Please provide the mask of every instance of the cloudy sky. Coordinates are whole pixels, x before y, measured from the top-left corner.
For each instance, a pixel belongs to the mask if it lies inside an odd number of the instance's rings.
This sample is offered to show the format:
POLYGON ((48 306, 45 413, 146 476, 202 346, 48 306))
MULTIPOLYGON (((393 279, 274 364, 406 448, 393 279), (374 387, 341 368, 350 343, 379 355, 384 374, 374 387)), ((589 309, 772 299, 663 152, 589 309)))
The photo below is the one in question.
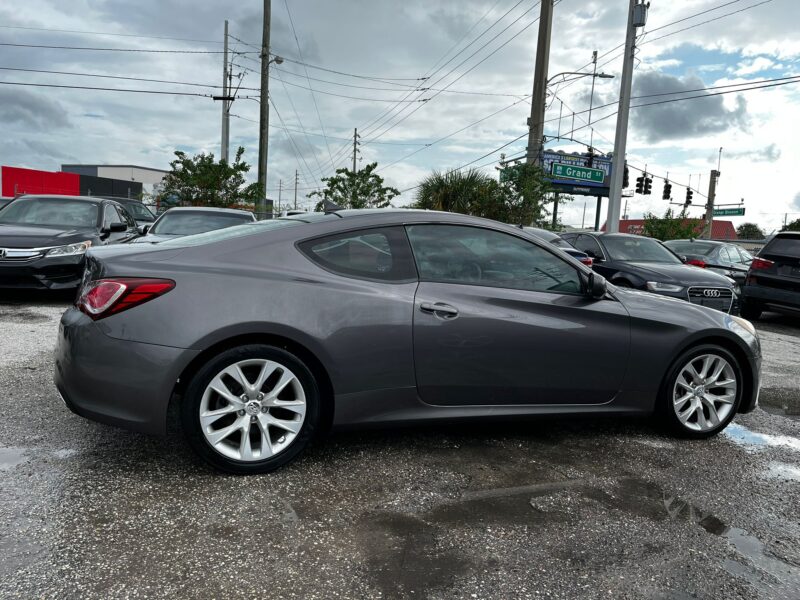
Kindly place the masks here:
MULTIPOLYGON (((537 35, 539 4, 534 0, 292 0, 272 0, 272 51, 289 59, 272 72, 271 95, 277 111, 271 111, 269 195, 277 198, 279 182, 290 188, 296 168, 300 174, 300 200, 336 167, 351 165, 353 127, 361 132, 360 165, 377 160, 388 183, 402 190, 414 187, 425 174, 471 163, 492 173, 502 151, 510 158, 524 153, 525 138, 494 152, 526 132, 537 35)), ((219 153, 221 106, 208 97, 221 82, 223 21, 229 19, 235 73, 243 76, 231 123, 232 147, 245 146, 248 163, 257 161, 258 101, 258 68, 262 1, 129 0, 31 0, 0 3, 0 43, 141 50, 128 52, 0 46, 0 164, 55 170, 63 163, 114 163, 166 168, 174 150, 219 153), (165 91, 199 95, 146 94, 13 85, 9 82, 165 91), (90 77, 74 73, 163 80, 156 82, 90 77), (73 74, 31 72, 12 69, 68 72, 73 74)), ((653 0, 638 52, 633 92, 635 105, 719 91, 727 94, 633 108, 628 139, 628 163, 671 178, 674 198, 683 199, 688 182, 704 194, 723 147, 717 203, 745 202, 747 216, 733 221, 756 220, 769 231, 800 215, 800 183, 794 176, 799 163, 800 83, 743 92, 741 86, 800 74, 799 3, 794 0, 653 0)), ((555 6, 549 74, 590 69, 592 50, 599 52, 598 70, 618 76, 596 82, 591 127, 587 127, 591 77, 552 87, 546 135, 567 134, 579 143, 553 139, 547 147, 572 151, 591 143, 603 153, 612 150, 627 0, 562 0, 555 6)), ((632 218, 668 207, 661 199, 662 180, 655 180, 653 196, 630 198, 628 212, 632 218)), ((588 224, 596 201, 578 197, 564 211, 564 223, 580 226, 586 200, 588 224)), ((413 201, 413 189, 400 196, 400 205, 413 201)), ((700 214, 703 197, 696 195, 694 213, 700 214)))

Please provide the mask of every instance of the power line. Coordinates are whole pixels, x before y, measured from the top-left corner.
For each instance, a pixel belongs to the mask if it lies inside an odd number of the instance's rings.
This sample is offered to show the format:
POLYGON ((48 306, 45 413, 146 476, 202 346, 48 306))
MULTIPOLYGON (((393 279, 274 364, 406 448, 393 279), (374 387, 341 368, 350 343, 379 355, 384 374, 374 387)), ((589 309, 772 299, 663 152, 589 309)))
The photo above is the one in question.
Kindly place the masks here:
MULTIPOLYGON (((304 172, 303 177, 307 183, 312 184, 317 180, 313 176, 313 171, 309 168, 308 164, 299 149, 293 137, 290 133, 288 136, 297 160, 298 166, 302 171, 301 161, 311 176, 310 180, 306 178, 306 174, 304 172)), ((276 113, 282 125, 286 127, 284 120, 272 98, 270 96, 269 101, 276 113)))
MULTIPOLYGON (((414 103, 419 102, 425 102, 425 99, 413 100, 400 100, 380 98, 374 98, 354 96, 319 90, 283 80, 276 76, 275 79, 277 79, 286 85, 309 91, 313 94, 316 93, 347 99, 357 100, 371 102, 386 102, 390 103, 397 102, 410 102, 414 103)), ((260 96, 247 96, 244 98, 252 98, 256 99, 260 96)))
MULTIPOLYGON (((223 87, 218 85, 194 83, 179 81, 156 79, 102 74, 51 70, 22 68, 0 66, 0 70, 34 73, 50 74, 99 78, 157 83, 160 83, 217 89, 223 87)), ((247 90, 256 90, 259 88, 240 88, 247 90)))
POLYGON ((0 42, 0 46, 12 47, 35 48, 69 50, 98 51, 140 53, 182 54, 223 54, 222 50, 188 50, 166 49, 168 50, 154 49, 120 48, 94 47, 63 46, 53 45, 25 44, 4 42, 0 42))
POLYGON ((124 88, 110 88, 86 86, 64 85, 22 82, 0 81, 0 85, 8 85, 52 88, 75 89, 98 91, 104 91, 168 95, 179 96, 189 96, 211 98, 212 94, 206 94, 187 92, 161 91, 159 90, 147 90, 124 88))
POLYGON ((37 27, 18 26, 6 25, 0 25, 0 28, 34 31, 39 31, 61 33, 123 37, 177 41, 200 43, 206 43, 221 44, 220 40, 210 40, 148 35, 107 32, 86 31, 78 30, 60 29, 37 27))
MULTIPOLYGON (((315 93, 311 86, 310 78, 308 78, 308 69, 303 65, 312 99, 321 129, 328 154, 332 164, 333 164, 333 160, 330 149, 321 115, 318 106, 315 93)), ((303 57, 293 19, 289 6, 288 0, 284 0, 284 3, 287 13, 300 60, 303 61, 303 57)))

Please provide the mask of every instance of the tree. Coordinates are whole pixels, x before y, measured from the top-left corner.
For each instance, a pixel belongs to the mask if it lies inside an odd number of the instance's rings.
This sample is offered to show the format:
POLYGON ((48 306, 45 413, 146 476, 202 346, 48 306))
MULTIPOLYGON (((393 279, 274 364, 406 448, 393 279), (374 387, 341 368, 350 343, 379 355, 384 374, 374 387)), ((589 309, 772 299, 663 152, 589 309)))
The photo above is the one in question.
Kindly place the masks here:
POLYGON ((783 226, 782 231, 800 231, 800 219, 797 219, 789 223, 784 227, 783 226))
POLYGON ((763 240, 766 236, 765 232, 756 224, 747 222, 740 225, 736 230, 738 238, 745 240, 763 240))
POLYGON ((663 241, 696 237, 702 226, 702 221, 699 219, 691 219, 687 217, 686 208, 676 215, 671 208, 668 208, 662 218, 652 213, 648 213, 644 215, 643 235, 663 241))
POLYGON ((246 184, 245 174, 250 170, 250 166, 241 159, 245 149, 239 146, 232 164, 223 160, 215 161, 213 153, 201 153, 192 157, 181 151, 173 152, 177 158, 170 163, 171 170, 163 179, 162 197, 172 198, 182 205, 226 207, 237 205, 253 205, 264 194, 259 183, 246 184))
POLYGON ((443 173, 437 171, 426 177, 421 183, 413 206, 417 208, 455 212, 492 219, 508 223, 529 225, 534 224, 540 225, 545 222, 549 213, 547 209, 549 186, 545 180, 541 169, 533 165, 523 164, 509 168, 505 171, 504 181, 500 183, 479 170, 471 169, 464 171, 456 170, 443 173))
POLYGON ((345 168, 336 169, 336 176, 321 179, 327 185, 322 191, 317 190, 307 196, 321 198, 316 207, 317 211, 323 210, 323 206, 325 199, 343 208, 385 208, 391 205, 391 200, 401 193, 393 187, 384 186, 384 179, 374 172, 377 167, 377 162, 369 164, 357 173, 345 168))

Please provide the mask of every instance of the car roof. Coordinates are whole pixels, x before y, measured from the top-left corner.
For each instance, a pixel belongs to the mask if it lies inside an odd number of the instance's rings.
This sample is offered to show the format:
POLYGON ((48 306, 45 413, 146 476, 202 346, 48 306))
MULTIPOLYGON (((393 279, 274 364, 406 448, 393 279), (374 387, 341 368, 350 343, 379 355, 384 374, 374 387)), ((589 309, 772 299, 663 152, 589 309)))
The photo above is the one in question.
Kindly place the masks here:
POLYGON ((178 212, 197 212, 218 213, 222 213, 240 215, 252 215, 252 212, 246 210, 218 207, 196 207, 174 207, 167 209, 164 214, 178 212))
POLYGON ((96 196, 76 196, 66 195, 44 194, 26 194, 18 197, 17 199, 31 199, 35 198, 40 199, 56 199, 63 200, 82 201, 94 203, 100 203, 108 200, 102 197, 96 196))
POLYGON ((663 242, 668 245, 670 242, 693 243, 698 243, 702 244, 719 246, 723 245, 734 244, 736 241, 722 241, 690 238, 692 239, 682 239, 670 240, 663 242))

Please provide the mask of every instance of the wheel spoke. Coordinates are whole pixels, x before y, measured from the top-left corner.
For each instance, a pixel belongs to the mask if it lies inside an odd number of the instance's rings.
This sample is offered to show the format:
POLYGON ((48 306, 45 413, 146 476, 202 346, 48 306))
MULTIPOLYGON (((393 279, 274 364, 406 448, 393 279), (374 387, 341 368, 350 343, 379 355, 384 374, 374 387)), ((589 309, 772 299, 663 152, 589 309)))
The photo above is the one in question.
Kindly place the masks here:
POLYGON ((243 424, 243 420, 247 419, 247 417, 240 417, 233 423, 223 428, 206 434, 207 438, 212 445, 215 446, 238 430, 242 428, 243 424))
POLYGON ((262 457, 268 456, 272 456, 274 453, 270 436, 268 429, 268 415, 262 414, 258 419, 259 430, 261 431, 262 443, 261 451, 262 457))
MULTIPOLYGON (((708 395, 704 395, 701 400, 703 404, 708 411, 708 416, 707 423, 712 427, 717 426, 720 422, 716 406, 715 406, 714 402, 708 395)), ((703 413, 702 409, 698 412, 703 413)))
POLYGON ((208 387, 215 392, 231 404, 239 407, 244 406, 240 399, 230 391, 219 375, 212 380, 208 387))
POLYGON ((714 388, 735 389, 735 385, 736 383, 735 379, 725 379, 727 380, 717 381, 713 385, 708 387, 714 388))
POLYGON ((674 405, 675 403, 676 410, 687 401, 691 399, 693 395, 692 393, 688 393, 678 398, 677 397, 674 401, 674 405))
POLYGON ((302 421, 287 420, 283 419, 278 419, 268 414, 266 421, 267 426, 273 426, 295 434, 298 433, 302 425, 302 421))
POLYGON ((274 387, 269 393, 267 397, 268 399, 272 400, 276 399, 281 392, 292 382, 295 378, 294 374, 289 371, 284 369, 279 380, 274 387))
POLYGON ((279 367, 276 363, 269 361, 265 361, 260 371, 256 381, 253 386, 254 392, 260 392, 263 386, 266 381, 275 371, 279 367))
POLYGON ((240 456, 242 460, 252 460, 254 457, 249 434, 250 430, 251 422, 249 418, 245 418, 241 430, 242 430, 239 448, 240 456))
POLYGON ((680 421, 684 424, 686 424, 688 420, 694 413, 696 409, 696 405, 694 403, 690 403, 688 407, 683 411, 677 411, 676 413, 680 421))
POLYGON ((201 423, 204 428, 207 427, 215 422, 223 416, 239 410, 241 406, 241 402, 239 405, 230 404, 222 408, 214 410, 201 412, 200 417, 201 423))
POLYGON ((717 361, 717 364, 712 373, 708 378, 708 384, 715 384, 718 380, 727 365, 725 361, 721 359, 717 361))
POLYGON ((736 396, 735 392, 733 393, 720 395, 708 394, 707 393, 706 397, 713 401, 722 403, 727 404, 733 404, 735 400, 736 396))
POLYGON ((693 383, 698 384, 702 381, 701 375, 696 369, 693 363, 690 363, 687 368, 693 379, 693 383))
POLYGON ((708 373, 716 360, 716 357, 712 356, 706 356, 703 360, 702 368, 700 374, 700 380, 704 381, 708 378, 708 373))

